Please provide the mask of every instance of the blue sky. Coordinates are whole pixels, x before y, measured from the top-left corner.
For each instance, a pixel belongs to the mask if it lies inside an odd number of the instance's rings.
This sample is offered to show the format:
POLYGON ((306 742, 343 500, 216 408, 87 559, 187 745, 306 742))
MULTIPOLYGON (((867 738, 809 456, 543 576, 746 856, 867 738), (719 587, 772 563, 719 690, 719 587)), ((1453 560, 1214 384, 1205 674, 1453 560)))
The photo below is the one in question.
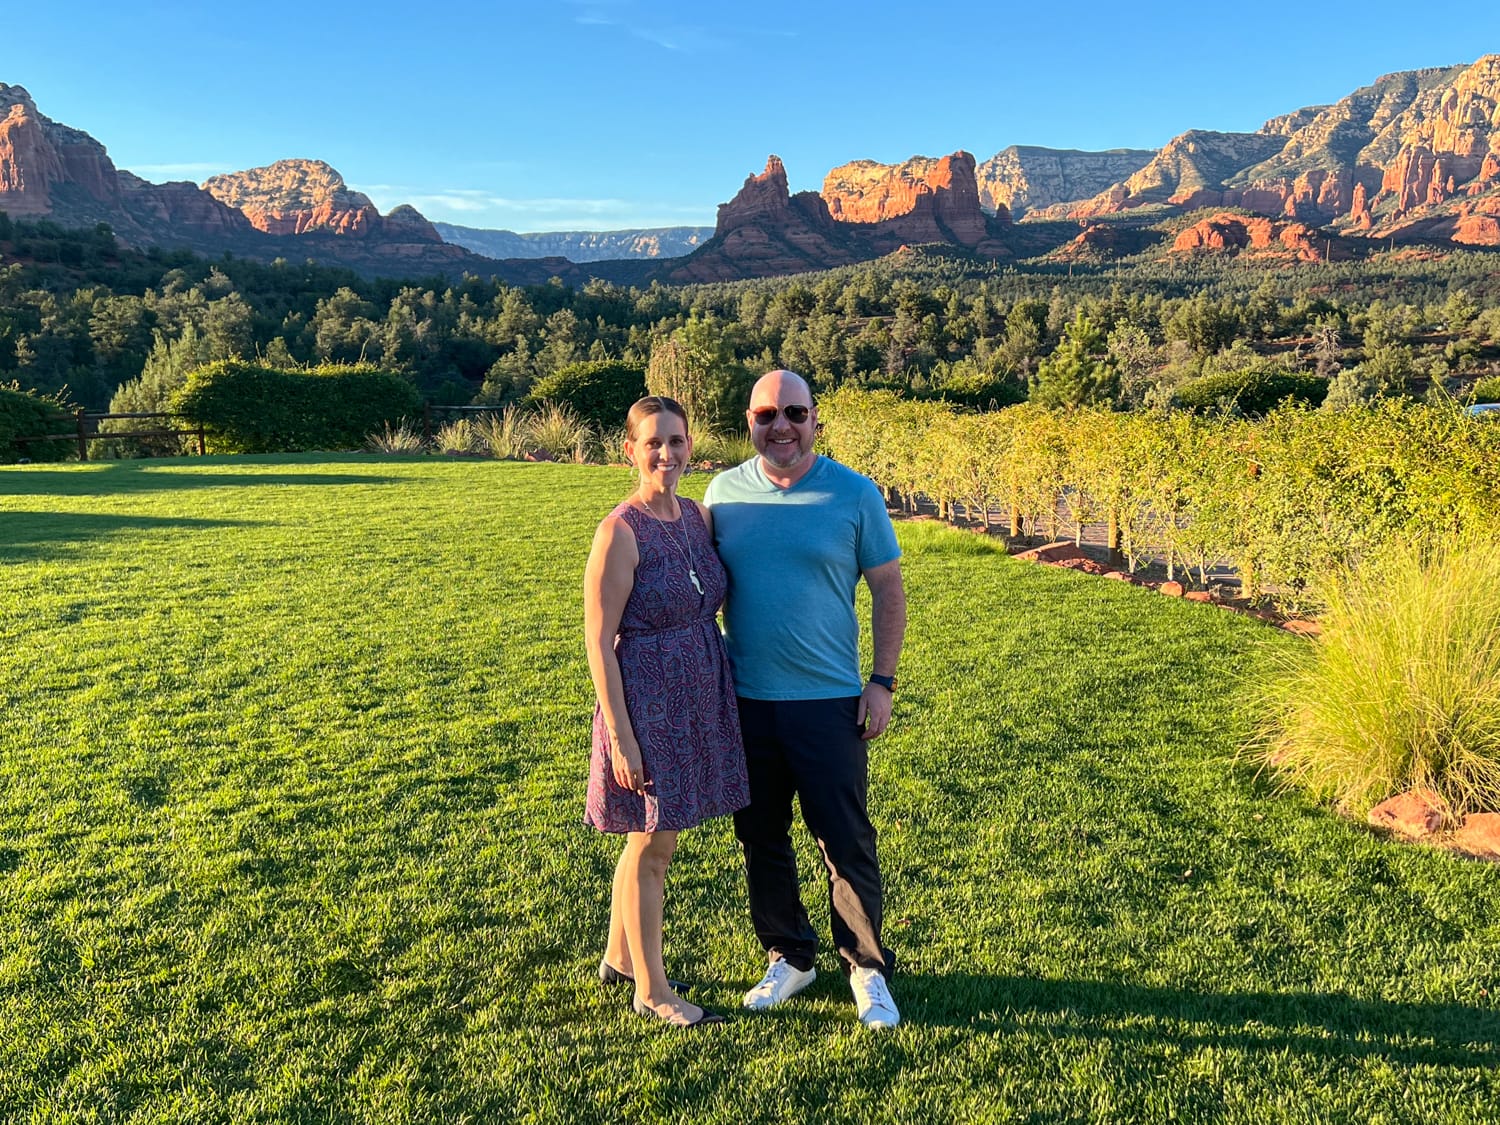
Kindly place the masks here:
POLYGON ((716 210, 774 151, 785 161, 793 190, 817 189, 829 168, 860 157, 888 162, 967 149, 982 160, 1013 143, 1067 148, 1158 147, 1184 129, 1253 130, 1272 115, 1337 99, 1386 72, 1467 62, 1500 49, 1500 5, 1474 4, 1458 10, 1399 4, 1183 7, 1059 2, 1026 5, 928 0, 723 5, 662 0, 514 0, 507 2, 226 5, 50 1, 11 6, 0 34, 0 82, 27 87, 43 113, 101 140, 117 165, 154 181, 192 179, 296 157, 325 159, 384 210, 408 201, 434 220, 526 231, 713 224, 716 210))

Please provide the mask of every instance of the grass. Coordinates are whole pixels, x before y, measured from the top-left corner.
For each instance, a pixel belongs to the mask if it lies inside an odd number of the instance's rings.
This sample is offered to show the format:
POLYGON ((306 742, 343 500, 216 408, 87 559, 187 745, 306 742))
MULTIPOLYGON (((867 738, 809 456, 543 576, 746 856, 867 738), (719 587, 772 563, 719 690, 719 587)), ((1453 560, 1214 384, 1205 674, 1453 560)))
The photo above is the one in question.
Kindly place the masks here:
MULTIPOLYGON (((580 826, 591 697, 580 638, 580 577, 594 523, 630 489, 624 468, 354 456, 222 458, 0 469, 0 1035, 0 1119, 11 1121, 1006 1121, 1486 1121, 1500 1113, 1500 1017, 1496 1010, 1500 868, 1387 842, 1257 778, 1233 759, 1257 718, 1236 685, 1297 639, 1204 607, 1004 557, 981 537, 920 522, 901 525, 912 618, 893 728, 872 753, 872 814, 879 828, 904 1025, 884 1037, 860 1029, 830 953, 814 986, 788 1008, 691 1035, 672 1035, 630 1014, 627 995, 594 984, 616 844, 580 826)), ((761 969, 727 823, 686 833, 668 884, 668 966, 708 1005, 730 1011, 761 969)), ((810 907, 821 932, 827 917, 811 847, 799 836, 810 907)))
POLYGON ((1415 789, 1432 790, 1454 818, 1472 811, 1500 811, 1500 553, 1490 541, 1432 547, 1397 546, 1384 559, 1329 585, 1325 635, 1318 644, 1290 652, 1270 689, 1275 727, 1267 755, 1285 777, 1360 814, 1389 796, 1415 789))

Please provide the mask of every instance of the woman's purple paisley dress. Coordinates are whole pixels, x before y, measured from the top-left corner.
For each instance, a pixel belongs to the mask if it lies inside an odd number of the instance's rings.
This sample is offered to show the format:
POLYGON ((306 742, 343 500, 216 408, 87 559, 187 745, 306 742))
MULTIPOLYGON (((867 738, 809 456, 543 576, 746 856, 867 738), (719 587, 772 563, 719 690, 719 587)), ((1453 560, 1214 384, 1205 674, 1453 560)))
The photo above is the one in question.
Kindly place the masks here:
POLYGON ((630 721, 641 750, 646 786, 645 798, 619 786, 612 775, 610 739, 600 709, 596 706, 584 823, 611 834, 684 829, 743 808, 749 803, 748 781, 734 690, 725 646, 715 618, 726 591, 726 575, 696 504, 681 498, 682 519, 668 525, 624 502, 610 514, 624 519, 634 533, 640 557, 615 644, 630 721), (689 579, 689 546, 704 593, 700 594, 689 579))

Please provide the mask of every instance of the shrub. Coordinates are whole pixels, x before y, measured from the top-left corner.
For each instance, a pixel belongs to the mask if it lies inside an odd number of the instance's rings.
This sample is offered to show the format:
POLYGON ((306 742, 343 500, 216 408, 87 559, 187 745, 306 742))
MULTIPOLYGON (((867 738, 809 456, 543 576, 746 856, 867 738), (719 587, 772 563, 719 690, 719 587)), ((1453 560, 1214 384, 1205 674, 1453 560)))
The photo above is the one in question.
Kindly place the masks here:
POLYGON ((1500 376, 1490 376, 1477 380, 1472 389, 1472 403, 1491 403, 1500 402, 1500 376))
POLYGON ((971 360, 960 360, 950 364, 940 362, 935 366, 932 378, 933 396, 956 404, 983 409, 995 409, 1025 401, 1027 394, 1026 385, 1007 371, 993 372, 982 368, 971 360))
POLYGON ((590 361, 570 364, 557 369, 534 384, 525 402, 530 407, 541 407, 545 402, 566 404, 577 418, 596 428, 621 425, 632 404, 647 393, 644 369, 616 361, 590 361))
POLYGON ((0 386, 0 458, 9 461, 25 458, 35 461, 57 461, 68 457, 74 447, 64 440, 17 442, 18 438, 75 433, 75 422, 67 416, 68 405, 54 397, 40 395, 30 390, 21 390, 18 383, 13 382, 7 386, 0 386))
POLYGON ((1287 778, 1360 813, 1386 797, 1417 788, 1432 789, 1454 814, 1500 808, 1500 554, 1491 542, 1476 539, 1465 545, 1448 544, 1426 550, 1404 544, 1329 585, 1323 636, 1304 653, 1288 658, 1270 692, 1275 721, 1269 743, 1269 759, 1287 778))
POLYGON ((1264 415, 1287 399, 1315 405, 1321 403, 1327 392, 1327 383, 1313 374, 1276 368, 1256 367, 1238 371, 1225 371, 1190 380, 1178 388, 1173 397, 1175 405, 1190 410, 1211 411, 1223 405, 1231 405, 1244 415, 1264 415))
POLYGON ((360 448, 369 434, 421 412, 422 404, 415 387, 403 376, 369 367, 328 365, 307 371, 287 371, 227 359, 191 371, 186 386, 174 397, 171 409, 204 426, 216 451, 248 453, 360 448))

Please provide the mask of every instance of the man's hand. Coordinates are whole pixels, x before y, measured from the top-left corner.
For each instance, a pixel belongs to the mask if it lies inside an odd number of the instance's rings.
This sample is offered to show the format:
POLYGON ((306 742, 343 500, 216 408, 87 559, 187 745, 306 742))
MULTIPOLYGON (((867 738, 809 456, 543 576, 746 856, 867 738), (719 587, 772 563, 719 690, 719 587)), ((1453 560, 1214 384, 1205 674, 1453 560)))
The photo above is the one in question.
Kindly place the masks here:
POLYGON ((861 738, 866 741, 870 741, 880 736, 888 727, 892 711, 893 693, 878 684, 866 683, 861 695, 857 711, 857 720, 862 730, 861 738))

